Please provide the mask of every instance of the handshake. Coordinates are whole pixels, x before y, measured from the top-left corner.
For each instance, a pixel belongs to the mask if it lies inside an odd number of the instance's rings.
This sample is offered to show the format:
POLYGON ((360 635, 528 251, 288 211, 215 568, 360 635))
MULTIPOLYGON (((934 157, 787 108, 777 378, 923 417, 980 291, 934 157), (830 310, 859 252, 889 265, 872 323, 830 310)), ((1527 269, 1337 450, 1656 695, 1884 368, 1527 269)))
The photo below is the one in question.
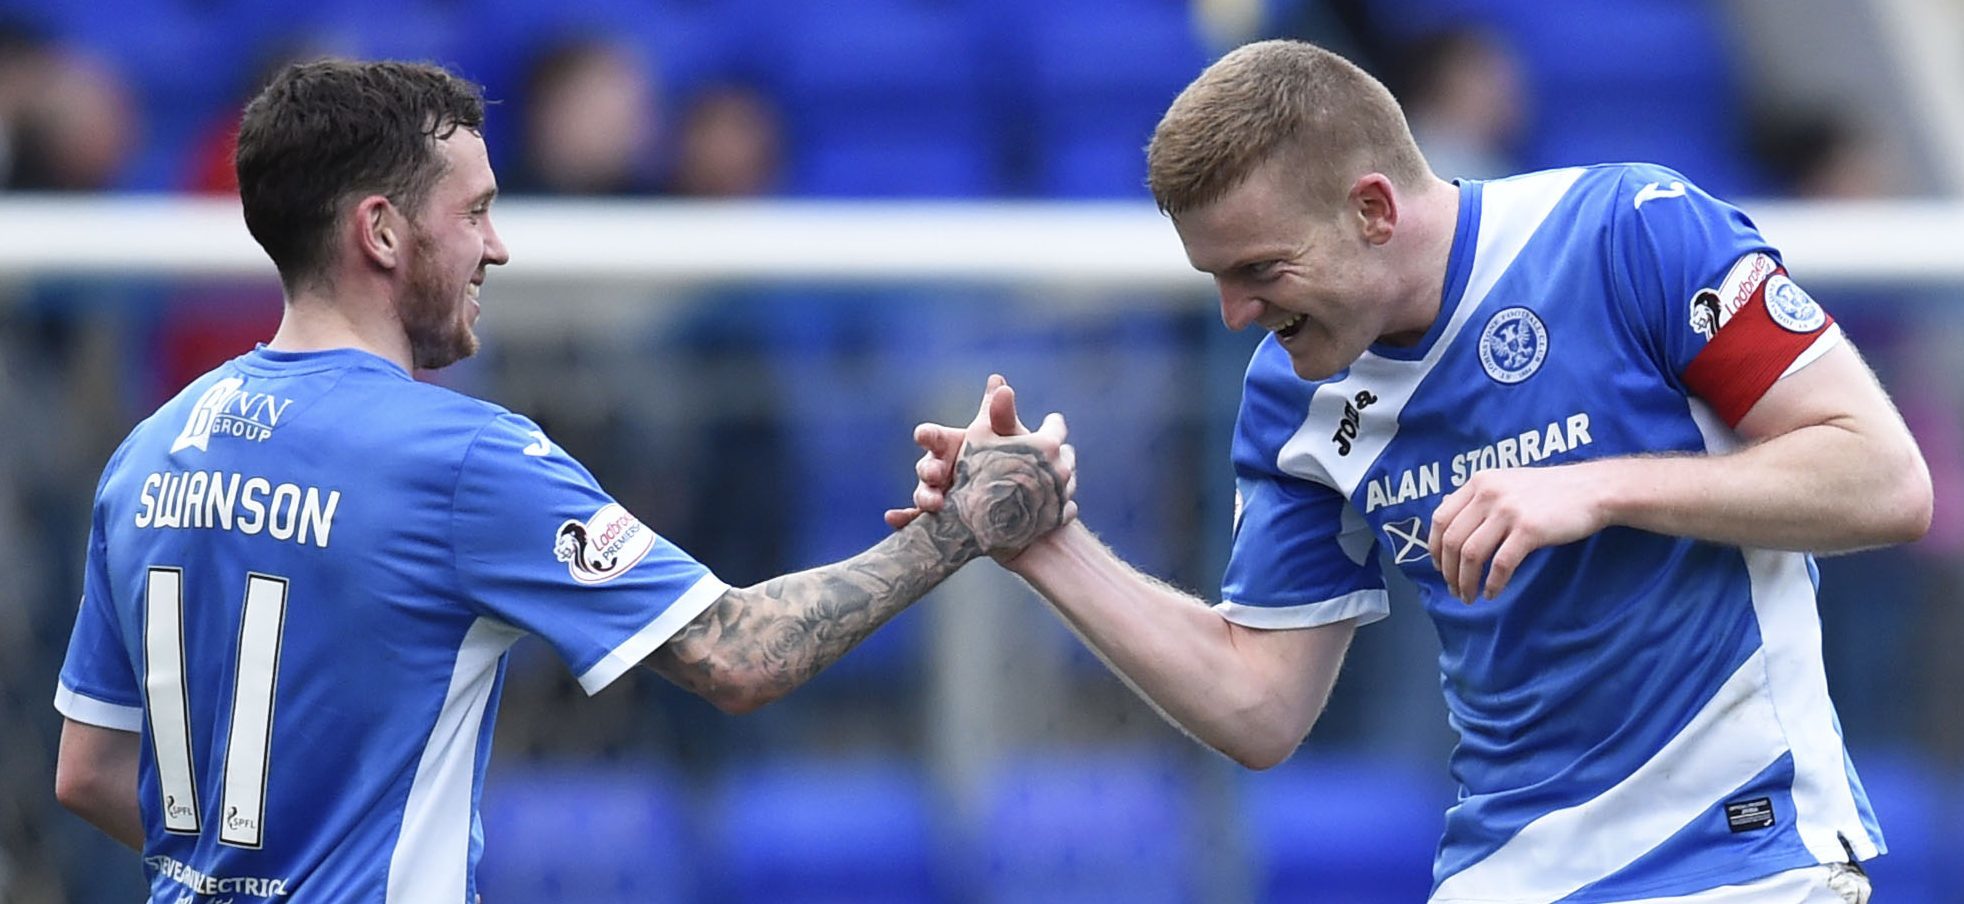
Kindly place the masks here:
POLYGON ((915 469, 918 480, 911 507, 886 511, 885 521, 898 531, 927 513, 939 513, 940 531, 955 534, 956 547, 967 559, 986 554, 1006 564, 1036 541, 1076 517, 1075 449, 1065 441, 1068 431, 1062 414, 1050 413, 1034 433, 1021 423, 1015 409, 1014 391, 999 374, 990 376, 976 417, 965 429, 927 422, 916 427, 913 440, 925 450, 915 469))

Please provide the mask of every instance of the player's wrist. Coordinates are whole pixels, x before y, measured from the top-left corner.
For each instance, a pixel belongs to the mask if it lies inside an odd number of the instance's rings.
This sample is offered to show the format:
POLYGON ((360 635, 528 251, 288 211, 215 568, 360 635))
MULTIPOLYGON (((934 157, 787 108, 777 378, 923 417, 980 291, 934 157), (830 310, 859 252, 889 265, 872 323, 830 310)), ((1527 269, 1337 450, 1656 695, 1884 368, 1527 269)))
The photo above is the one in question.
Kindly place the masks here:
POLYGON ((1580 499, 1593 524, 1592 533, 1613 526, 1635 526, 1645 505, 1643 459, 1607 459, 1582 463, 1576 466, 1594 471, 1580 484, 1584 489, 1580 499))
POLYGON ((986 554, 971 526, 953 511, 924 511, 902 530, 918 529, 925 535, 938 560, 951 572, 986 554))
POLYGON ((1095 539, 1079 520, 1074 519, 1038 537, 1018 553, 997 558, 998 562, 1009 571, 1025 578, 1032 578, 1036 572, 1071 559, 1075 544, 1095 539))

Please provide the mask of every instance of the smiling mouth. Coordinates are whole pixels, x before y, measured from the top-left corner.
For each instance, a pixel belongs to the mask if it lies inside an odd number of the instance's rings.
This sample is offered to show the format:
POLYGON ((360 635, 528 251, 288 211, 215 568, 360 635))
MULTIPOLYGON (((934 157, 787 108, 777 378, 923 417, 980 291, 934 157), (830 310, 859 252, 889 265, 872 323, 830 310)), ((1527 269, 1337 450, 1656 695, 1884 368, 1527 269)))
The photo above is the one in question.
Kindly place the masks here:
POLYGON ((1305 315, 1297 314, 1287 321, 1274 327, 1272 331, 1278 338, 1285 341, 1292 338, 1301 331, 1307 320, 1305 315))

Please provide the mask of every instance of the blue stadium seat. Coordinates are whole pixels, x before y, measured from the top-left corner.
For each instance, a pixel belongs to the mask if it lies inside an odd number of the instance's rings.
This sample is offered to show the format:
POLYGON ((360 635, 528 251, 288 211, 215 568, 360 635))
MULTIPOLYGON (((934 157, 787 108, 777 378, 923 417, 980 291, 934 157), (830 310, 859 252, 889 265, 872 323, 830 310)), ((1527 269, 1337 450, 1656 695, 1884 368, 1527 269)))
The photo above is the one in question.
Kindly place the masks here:
POLYGON ((965 197, 992 193, 997 186, 996 163, 981 111, 981 81, 974 38, 954 9, 928 0, 880 0, 830 5, 780 1, 762 3, 754 14, 767 20, 754 45, 760 74, 787 113, 791 149, 788 188, 793 194, 868 197, 965 197))
POLYGON ((695 885, 700 858, 685 802, 674 777, 657 768, 624 769, 572 764, 562 766, 532 765, 491 770, 480 803, 485 845, 478 876, 480 893, 489 902, 578 901, 587 904, 636 904, 701 901, 695 885))
POLYGON ((1187 4, 1170 0, 1126 0, 1117 4, 1067 0, 1022 6, 1010 39, 1023 45, 1009 52, 1026 63, 1026 71, 1010 77, 1024 86, 1021 107, 1031 118, 1033 187, 1038 194, 1060 197, 1143 197, 1146 191, 1144 148, 1165 108, 1206 62, 1187 4), (1112 28, 1113 21, 1123 21, 1125 28, 1112 28))
POLYGON ((1743 154, 1743 118, 1738 93, 1737 53, 1713 5, 1687 0, 1592 3, 1586 28, 1567 17, 1548 16, 1540 7, 1522 4, 1509 23, 1524 55, 1536 98, 1535 133, 1526 152, 1531 167, 1624 160, 1648 160, 1673 166, 1715 193, 1732 196, 1753 188, 1743 154))
POLYGON ((1466 23, 1490 26, 1504 33, 1522 59, 1531 118, 1523 159, 1526 169, 1604 162, 1647 161, 1674 167, 1721 196, 1736 196, 1762 187, 1745 155, 1738 54, 1716 7, 1701 0, 1592 0, 1567 7, 1575 14, 1554 16, 1538 0, 1391 0, 1373 8, 1373 19, 1397 39, 1410 39, 1440 28, 1466 23))
POLYGON ((726 773, 711 809, 719 870, 713 885, 715 900, 737 904, 930 904, 948 897, 940 878, 938 838, 922 777, 912 763, 895 759, 832 761, 814 759, 739 766, 726 773))
POLYGON ((1015 758, 1005 763, 988 783, 982 832, 966 883, 973 888, 975 900, 997 904, 1080 904, 1084 902, 1126 902, 1130 904, 1173 904, 1197 899, 1192 833, 1195 813, 1188 779, 1175 762, 1153 752, 1123 748, 1015 758))
POLYGON ((310 0, 304 12, 292 18, 320 23, 332 35, 343 35, 353 53, 365 58, 425 60, 454 66, 466 43, 468 17, 455 4, 439 0, 310 0))
POLYGON ((1436 766, 1368 755, 1302 754, 1272 771, 1246 775, 1241 782, 1241 804, 1255 864, 1257 900, 1267 902, 1343 902, 1347 904, 1397 904, 1424 900, 1430 890, 1432 861, 1443 824, 1443 813, 1454 798, 1436 766))

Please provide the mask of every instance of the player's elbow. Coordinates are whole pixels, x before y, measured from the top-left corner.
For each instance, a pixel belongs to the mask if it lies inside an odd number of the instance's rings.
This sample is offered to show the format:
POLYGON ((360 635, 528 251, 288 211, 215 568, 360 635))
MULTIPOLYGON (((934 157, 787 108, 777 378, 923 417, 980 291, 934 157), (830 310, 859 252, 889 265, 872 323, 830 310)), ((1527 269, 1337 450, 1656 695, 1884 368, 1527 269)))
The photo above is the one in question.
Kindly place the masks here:
POLYGON ((1923 450, 1917 447, 1917 440, 1906 426, 1896 433, 1897 441, 1889 443, 1889 453, 1882 457, 1882 472, 1889 488, 1883 495, 1886 516, 1885 523, 1890 542, 1911 542, 1931 533, 1931 520, 1937 506, 1937 494, 1931 483, 1931 466, 1923 458, 1923 450))
POLYGON ((1914 467, 1906 469, 1897 482, 1896 499, 1891 507, 1894 515, 1889 526, 1893 533, 1892 542, 1912 542, 1925 536, 1931 527, 1934 511, 1934 492, 1927 468, 1920 456, 1916 456, 1914 467))
POLYGON ((75 814, 94 821, 94 817, 108 809, 108 802, 111 792, 108 781, 100 771, 64 760, 57 763, 55 779, 55 798, 62 806, 75 814))
POLYGON ((1270 769, 1289 759, 1305 740, 1321 709, 1308 710, 1283 697, 1265 695, 1237 707, 1228 724, 1233 727, 1213 746, 1241 766, 1257 772, 1270 769))
POLYGON ((1879 545, 1911 542, 1922 538, 1931 527, 1934 504, 1932 483, 1926 463, 1912 441, 1905 435, 1901 448, 1878 463, 1877 471, 1881 484, 1868 501, 1866 514, 1873 541, 1879 545))
POLYGON ((782 682, 774 681, 763 671, 731 660, 724 651, 716 649, 680 651, 666 647, 649 657, 646 665, 658 674, 693 693, 726 714, 739 715, 753 712, 784 695, 791 687, 782 682))
POLYGON ((1888 543, 1909 543, 1923 538, 1931 527, 1933 515, 1933 500, 1926 487, 1922 495, 1907 495, 1896 508, 1887 528, 1889 532, 1888 543))
POLYGON ((772 696, 736 691, 728 691, 708 697, 710 703, 725 715, 742 716, 756 711, 778 698, 772 696))
POLYGON ((1253 771, 1265 771, 1286 762, 1299 748, 1307 736, 1307 729, 1297 730, 1283 728, 1253 732, 1246 736, 1235 739, 1232 743, 1219 745, 1218 749, 1239 765, 1253 771))
POLYGON ((1248 745, 1224 752, 1237 764, 1252 771, 1265 771, 1283 763, 1290 758, 1300 744, 1284 744, 1248 745))
POLYGON ((720 711, 729 715, 745 715, 756 711, 786 695, 792 688, 755 670, 728 669, 702 695, 720 711))
POLYGON ((55 798, 65 809, 80 813, 88 804, 88 794, 85 784, 74 774, 74 770, 58 765, 55 778, 55 798))

